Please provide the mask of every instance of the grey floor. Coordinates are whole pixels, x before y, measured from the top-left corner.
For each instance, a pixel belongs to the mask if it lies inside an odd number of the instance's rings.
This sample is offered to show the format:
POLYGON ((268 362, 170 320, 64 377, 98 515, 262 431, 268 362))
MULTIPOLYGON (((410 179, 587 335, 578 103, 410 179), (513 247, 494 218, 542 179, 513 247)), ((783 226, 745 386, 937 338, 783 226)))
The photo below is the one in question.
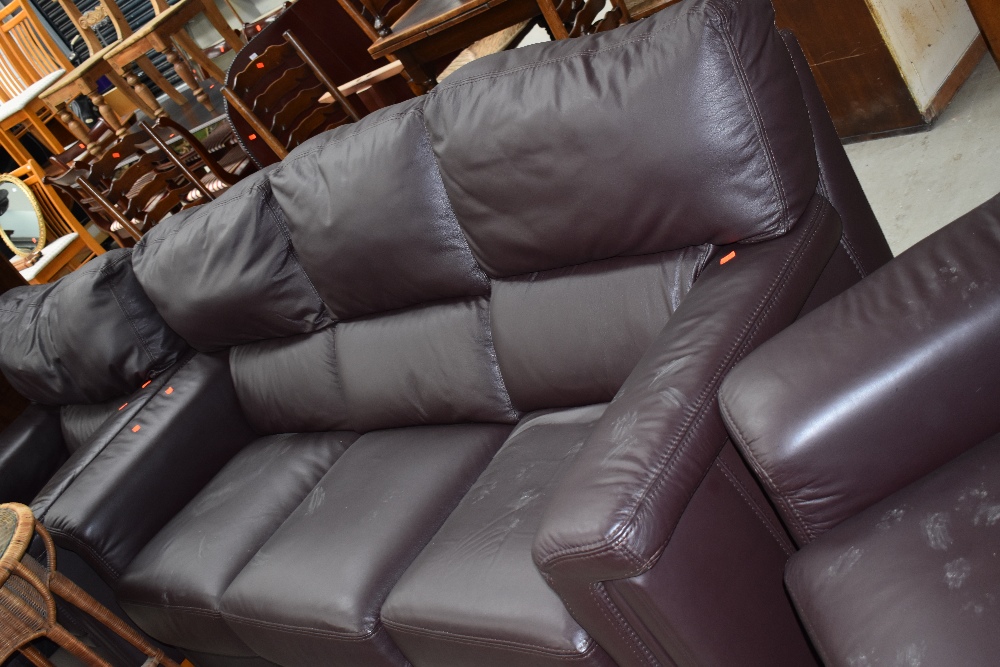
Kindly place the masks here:
POLYGON ((894 253, 898 254, 921 239, 1000 192, 1000 73, 994 60, 987 54, 942 114, 928 131, 852 144, 845 148, 894 253))

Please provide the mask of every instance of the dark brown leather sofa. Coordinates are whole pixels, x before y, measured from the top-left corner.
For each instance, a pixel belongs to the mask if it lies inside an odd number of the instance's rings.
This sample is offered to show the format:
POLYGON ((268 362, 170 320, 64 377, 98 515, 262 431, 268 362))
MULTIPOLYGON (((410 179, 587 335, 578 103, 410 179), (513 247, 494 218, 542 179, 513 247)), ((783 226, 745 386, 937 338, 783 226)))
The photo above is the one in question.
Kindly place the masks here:
MULTIPOLYGON (((766 0, 691 0, 614 32, 507 52, 469 65, 424 97, 376 112, 351 126, 319 136, 210 204, 177 215, 150 231, 129 257, 135 284, 170 331, 195 350, 169 349, 179 360, 124 400, 41 492, 32 505, 59 541, 101 573, 133 620, 153 637, 180 648, 199 665, 815 665, 780 579, 793 544, 725 432, 715 396, 726 371, 761 342, 887 261, 891 257, 793 39, 777 32, 766 0)), ((17 355, 40 359, 37 367, 62 369, 59 359, 25 343, 17 355)), ((26 308, 7 308, 5 324, 20 322, 26 308)), ((80 402, 46 394, 44 404, 80 402)), ((37 308, 45 294, 21 292, 37 308)))
POLYGON ((827 667, 889 664, 966 667, 994 664, 1000 655, 1000 556, 1000 194, 900 255, 865 280, 768 341, 736 367, 725 381, 719 398, 731 433, 758 474, 795 541, 804 548, 791 559, 785 579, 815 644, 827 667))

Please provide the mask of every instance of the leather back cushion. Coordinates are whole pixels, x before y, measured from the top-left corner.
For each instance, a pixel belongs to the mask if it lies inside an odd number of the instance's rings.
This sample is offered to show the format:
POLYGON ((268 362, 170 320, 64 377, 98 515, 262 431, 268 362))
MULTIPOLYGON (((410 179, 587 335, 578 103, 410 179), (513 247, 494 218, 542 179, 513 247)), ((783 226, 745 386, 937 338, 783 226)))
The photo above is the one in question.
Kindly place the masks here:
POLYGON ((178 213, 150 230, 136 246, 133 261, 137 277, 164 319, 197 350, 209 352, 245 342, 283 337, 317 330, 332 323, 331 317, 298 259, 290 239, 281 208, 274 203, 266 170, 242 181, 214 202, 178 213))
POLYGON ((0 369, 18 392, 37 403, 55 405, 103 402, 129 393, 173 364, 189 347, 162 319, 142 289, 133 272, 130 250, 114 250, 96 258, 73 273, 52 284, 15 288, 0 296, 0 369))
POLYGON ((666 8, 653 17, 609 32, 507 51, 469 64, 428 94, 424 114, 446 188, 477 259, 491 277, 504 277, 622 255, 640 255, 707 243, 719 245, 783 235, 802 214, 817 186, 818 170, 811 130, 801 89, 788 53, 773 24, 773 11, 768 0, 691 0, 666 8))
POLYGON ((137 254, 137 270, 170 322, 196 345, 234 345, 231 367, 241 402, 262 432, 346 429, 360 431, 408 425, 473 421, 515 422, 521 411, 610 401, 655 334, 664 326, 717 244, 764 239, 782 234, 797 220, 817 184, 816 158, 800 87, 766 0, 693 0, 611 33, 517 50, 477 61, 424 97, 371 114, 362 121, 313 138, 238 193, 148 239, 137 254))

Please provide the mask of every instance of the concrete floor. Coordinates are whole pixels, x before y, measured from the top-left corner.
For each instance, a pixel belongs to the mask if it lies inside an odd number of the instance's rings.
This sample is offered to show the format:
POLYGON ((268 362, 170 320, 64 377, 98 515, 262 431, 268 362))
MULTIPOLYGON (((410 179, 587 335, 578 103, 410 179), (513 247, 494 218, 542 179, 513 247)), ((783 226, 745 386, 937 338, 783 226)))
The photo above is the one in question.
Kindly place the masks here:
POLYGON ((928 131, 852 144, 845 148, 894 253, 898 254, 921 239, 1000 192, 1000 73, 994 60, 987 54, 942 114, 928 131))

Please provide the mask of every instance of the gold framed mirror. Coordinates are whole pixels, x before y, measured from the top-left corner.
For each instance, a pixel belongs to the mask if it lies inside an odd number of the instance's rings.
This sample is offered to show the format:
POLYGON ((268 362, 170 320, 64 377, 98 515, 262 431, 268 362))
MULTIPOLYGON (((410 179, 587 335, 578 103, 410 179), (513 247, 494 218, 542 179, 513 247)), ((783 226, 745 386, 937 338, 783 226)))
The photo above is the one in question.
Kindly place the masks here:
POLYGON ((0 236, 7 248, 19 257, 30 257, 38 254, 45 245, 46 227, 40 206, 31 190, 18 178, 9 174, 2 174, 0 178, 0 236))

